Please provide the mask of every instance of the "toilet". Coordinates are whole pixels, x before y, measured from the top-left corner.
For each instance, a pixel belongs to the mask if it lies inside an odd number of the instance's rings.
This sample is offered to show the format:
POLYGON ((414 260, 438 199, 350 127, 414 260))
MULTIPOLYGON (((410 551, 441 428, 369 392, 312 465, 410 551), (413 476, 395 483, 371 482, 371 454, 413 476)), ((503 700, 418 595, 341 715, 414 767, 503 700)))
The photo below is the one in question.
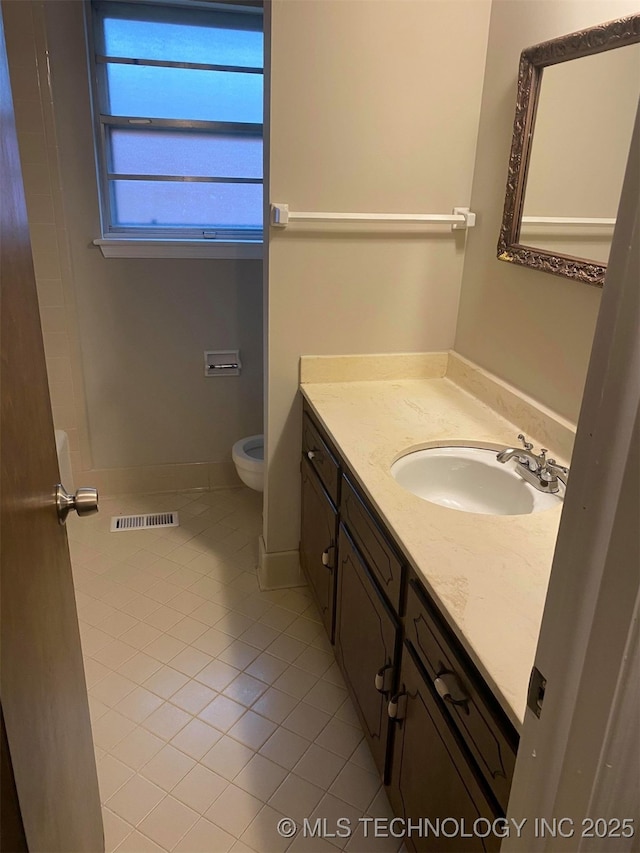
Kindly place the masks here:
POLYGON ((240 479, 249 487, 258 491, 264 491, 264 435, 260 434, 241 439, 234 444, 232 450, 232 458, 240 479))

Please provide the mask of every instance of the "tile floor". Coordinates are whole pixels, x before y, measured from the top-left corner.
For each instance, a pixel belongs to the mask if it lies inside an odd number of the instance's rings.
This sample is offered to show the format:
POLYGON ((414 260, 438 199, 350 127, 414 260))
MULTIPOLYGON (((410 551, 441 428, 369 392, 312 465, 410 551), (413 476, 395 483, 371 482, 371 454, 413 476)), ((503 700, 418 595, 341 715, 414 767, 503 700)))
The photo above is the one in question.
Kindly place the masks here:
POLYGON ((273 851, 398 851, 399 841, 363 836, 361 817, 391 817, 391 812, 316 610, 306 588, 261 593, 256 578, 257 538, 261 528, 261 495, 244 488, 197 494, 140 496, 103 500, 97 517, 69 520, 68 530, 108 851, 131 853, 174 851, 181 853, 269 853, 273 851), (108 533, 112 514, 178 510, 181 526, 157 530, 108 533), (336 832, 336 818, 348 818, 353 829, 351 837, 305 838, 300 828, 304 818, 326 818, 326 830, 336 832), (281 838, 275 826, 285 816, 300 825, 295 837, 281 838))

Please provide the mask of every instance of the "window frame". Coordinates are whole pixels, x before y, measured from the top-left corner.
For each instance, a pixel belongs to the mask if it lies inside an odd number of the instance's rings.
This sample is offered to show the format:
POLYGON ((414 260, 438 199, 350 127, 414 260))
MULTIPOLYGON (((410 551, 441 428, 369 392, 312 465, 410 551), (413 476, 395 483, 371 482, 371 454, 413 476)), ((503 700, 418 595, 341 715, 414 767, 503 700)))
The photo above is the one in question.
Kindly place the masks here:
POLYGON ((108 56, 104 49, 102 20, 114 6, 121 6, 123 19, 134 17, 126 14, 134 6, 138 12, 147 5, 155 10, 148 19, 155 20, 163 6, 171 14, 189 9, 233 15, 250 15, 255 19, 247 29, 263 31, 263 0, 244 0, 240 2, 199 2, 195 0, 86 0, 85 5, 88 58, 89 62, 96 166, 102 238, 94 241, 107 257, 262 257, 263 229, 193 226, 126 226, 115 223, 113 194, 114 180, 138 180, 168 182, 226 183, 260 185, 264 188, 264 169, 262 178, 241 178, 221 176, 150 175, 117 173, 110 170, 109 128, 120 128, 129 132, 171 130, 181 133, 206 133, 212 136, 233 136, 264 140, 264 124, 253 122, 231 122, 114 115, 102 109, 108 101, 107 63, 258 74, 264 78, 264 67, 255 67, 108 56))

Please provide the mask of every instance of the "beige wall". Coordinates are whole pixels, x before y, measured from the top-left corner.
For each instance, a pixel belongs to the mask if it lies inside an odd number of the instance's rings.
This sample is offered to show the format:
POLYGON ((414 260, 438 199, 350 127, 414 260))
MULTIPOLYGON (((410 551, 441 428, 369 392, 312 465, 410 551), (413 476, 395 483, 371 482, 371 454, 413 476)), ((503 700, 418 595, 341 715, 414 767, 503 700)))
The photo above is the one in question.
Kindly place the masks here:
POLYGON ((496 246, 501 222, 513 120, 519 55, 522 49, 536 43, 637 11, 636 0, 562 0, 493 0, 489 41, 471 204, 478 215, 478 224, 468 237, 455 346, 456 350, 572 421, 577 420, 601 291, 563 278, 499 262, 496 258, 496 246))
POLYGON ((258 261, 105 259, 91 241, 100 234, 81 2, 5 2, 8 46, 28 203, 55 423, 70 433, 76 482, 94 483, 106 491, 131 491, 207 487, 237 481, 230 459, 230 447, 237 438, 262 431, 262 264, 258 261), (240 348, 244 368, 240 377, 204 378, 203 350, 240 348), (50 58, 51 81, 46 72, 46 50, 50 58))
MULTIPOLYGON (((367 3, 356 0, 272 0, 271 49, 270 200, 289 204, 292 210, 421 213, 446 213, 469 202, 477 130, 490 3, 483 1, 379 0, 367 3)), ((284 231, 270 230, 268 251, 267 432, 268 471, 265 514, 265 538, 268 553, 297 549, 299 534, 299 486, 300 402, 297 393, 299 355, 439 350, 452 347, 464 253, 464 234, 452 235, 447 225, 405 233, 393 228, 360 229, 318 227, 315 232, 297 224, 284 231)))

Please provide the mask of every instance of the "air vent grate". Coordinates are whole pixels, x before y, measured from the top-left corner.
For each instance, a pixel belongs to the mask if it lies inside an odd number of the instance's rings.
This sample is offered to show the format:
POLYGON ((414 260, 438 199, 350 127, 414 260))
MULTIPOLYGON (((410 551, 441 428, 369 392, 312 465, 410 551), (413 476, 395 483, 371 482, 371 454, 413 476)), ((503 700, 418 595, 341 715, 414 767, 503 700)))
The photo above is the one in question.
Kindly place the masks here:
POLYGON ((165 512, 158 513, 112 517, 110 531, 117 532, 131 530, 142 530, 161 527, 175 527, 179 526, 178 512, 165 512))

